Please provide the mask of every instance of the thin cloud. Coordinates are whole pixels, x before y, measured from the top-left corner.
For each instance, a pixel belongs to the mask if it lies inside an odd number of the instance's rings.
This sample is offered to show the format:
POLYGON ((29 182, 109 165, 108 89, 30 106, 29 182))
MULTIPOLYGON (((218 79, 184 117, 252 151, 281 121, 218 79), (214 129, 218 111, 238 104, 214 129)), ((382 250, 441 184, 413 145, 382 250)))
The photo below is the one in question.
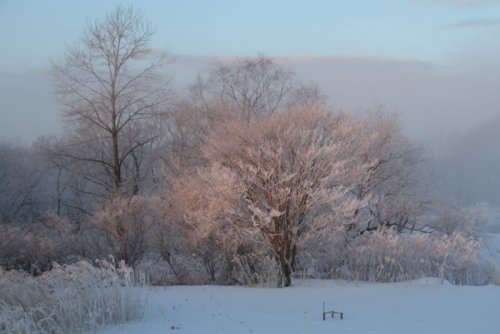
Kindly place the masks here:
POLYGON ((445 28, 453 28, 451 29, 458 28, 481 27, 498 26, 500 26, 500 19, 479 18, 477 19, 461 20, 453 22, 450 23, 445 26, 445 28))

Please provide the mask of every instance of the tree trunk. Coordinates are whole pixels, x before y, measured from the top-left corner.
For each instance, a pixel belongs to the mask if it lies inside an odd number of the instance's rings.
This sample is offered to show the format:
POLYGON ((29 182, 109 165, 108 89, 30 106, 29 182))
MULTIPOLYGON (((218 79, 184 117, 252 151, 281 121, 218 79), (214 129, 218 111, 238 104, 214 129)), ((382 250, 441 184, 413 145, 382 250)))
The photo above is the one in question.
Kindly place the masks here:
POLYGON ((118 141, 118 133, 114 128, 111 134, 112 138, 112 151, 113 169, 113 173, 115 189, 114 190, 117 195, 121 194, 121 168, 119 156, 118 141))
POLYGON ((278 266, 279 271, 277 281, 278 287, 287 287, 291 286, 291 278, 295 265, 296 247, 293 241, 290 221, 285 221, 281 220, 277 217, 273 217, 274 233, 267 232, 267 236, 270 237, 271 244, 274 251, 276 263, 278 266))
POLYGON ((291 282, 292 270, 291 263, 289 260, 282 256, 280 256, 279 261, 279 268, 281 272, 279 274, 280 276, 278 282, 278 287, 287 287, 291 286, 291 282))
POLYGON ((138 195, 139 191, 140 173, 140 163, 135 151, 132 151, 131 154, 132 158, 134 162, 134 172, 132 194, 134 195, 138 195))
POLYGON ((278 256, 276 257, 276 261, 280 270, 278 280, 278 287, 287 287, 291 286, 291 277, 294 269, 295 255, 295 246, 293 246, 291 240, 285 237, 285 240, 281 240, 280 245, 277 251, 278 256))

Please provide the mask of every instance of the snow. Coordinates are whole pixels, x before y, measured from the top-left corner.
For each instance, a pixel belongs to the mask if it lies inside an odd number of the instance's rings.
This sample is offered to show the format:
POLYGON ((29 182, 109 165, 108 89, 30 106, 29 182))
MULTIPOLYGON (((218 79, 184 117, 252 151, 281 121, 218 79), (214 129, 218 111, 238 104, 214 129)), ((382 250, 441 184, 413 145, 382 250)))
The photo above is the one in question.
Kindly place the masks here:
POLYGON ((283 289, 238 287, 204 286, 149 287, 141 288, 148 301, 145 315, 142 321, 103 329, 100 334, 157 333, 177 332, 183 333, 361 333, 407 334, 418 333, 469 333, 500 334, 500 286, 454 286, 438 279, 426 278, 402 283, 359 283, 325 280, 295 280, 292 287, 283 289), (344 320, 338 318, 322 320, 322 304, 324 300, 327 311, 334 310, 344 313, 344 320))
MULTIPOLYGON (((295 333, 378 334, 465 333, 500 334, 500 286, 455 286, 435 278, 423 278, 415 281, 399 283, 368 283, 322 280, 294 280, 292 287, 283 289, 238 287, 199 286, 151 287, 138 288, 148 301, 144 318, 139 322, 107 327, 98 333, 105 334, 158 333, 226 333, 230 334, 247 333, 295 333), (327 311, 334 310, 344 313, 344 320, 338 318, 322 320, 322 304, 324 300, 327 311)), ((489 224, 481 231, 484 242, 484 254, 500 264, 500 208, 488 208, 489 224)))

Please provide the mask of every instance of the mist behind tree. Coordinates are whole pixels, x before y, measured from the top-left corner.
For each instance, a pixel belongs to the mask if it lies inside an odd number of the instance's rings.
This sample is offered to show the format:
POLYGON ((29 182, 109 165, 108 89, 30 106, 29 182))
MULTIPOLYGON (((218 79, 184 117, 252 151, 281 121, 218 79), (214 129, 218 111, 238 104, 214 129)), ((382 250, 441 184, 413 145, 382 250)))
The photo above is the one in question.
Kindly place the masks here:
POLYGON ((471 129, 463 134, 452 137, 449 142, 442 155, 437 157, 441 176, 449 186, 451 192, 456 194, 457 198, 461 199, 470 205, 479 202, 486 202, 494 206, 500 206, 500 114, 498 114, 486 122, 478 126, 471 129))

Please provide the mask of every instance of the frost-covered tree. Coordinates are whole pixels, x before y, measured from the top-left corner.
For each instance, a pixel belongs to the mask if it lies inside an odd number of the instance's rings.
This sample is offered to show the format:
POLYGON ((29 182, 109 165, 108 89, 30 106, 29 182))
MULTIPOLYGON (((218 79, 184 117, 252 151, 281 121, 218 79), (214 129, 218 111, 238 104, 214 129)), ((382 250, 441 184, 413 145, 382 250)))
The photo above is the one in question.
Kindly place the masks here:
POLYGON ((433 215, 428 220, 427 228, 432 231, 441 233, 450 236, 455 233, 459 233, 467 237, 477 236, 481 228, 487 224, 487 218, 485 217, 484 204, 477 204, 469 208, 465 208, 452 198, 442 198, 433 205, 433 215))
POLYGON ((356 179, 352 179, 355 194, 360 200, 369 198, 368 205, 357 213, 358 217, 366 221, 366 225, 360 224, 351 227, 359 232, 372 231, 382 227, 394 227, 399 231, 416 229, 417 219, 427 208, 430 201, 429 197, 430 177, 425 172, 423 161, 423 149, 409 141, 402 133, 399 123, 394 115, 376 111, 362 116, 359 122, 362 129, 356 139, 355 146, 355 154, 358 164, 370 164, 356 179))
POLYGON ((362 164, 353 164, 353 142, 360 128, 345 114, 334 114, 319 106, 308 106, 248 121, 234 119, 225 123, 210 135, 202 150, 203 156, 208 162, 208 166, 199 168, 194 176, 189 174, 174 180, 171 195, 176 207, 181 210, 184 223, 191 227, 193 237, 202 240, 211 237, 222 241, 223 246, 234 250, 247 241, 263 246, 275 260, 278 267, 277 286, 290 286, 299 244, 309 234, 323 231, 333 224, 349 224, 362 203, 352 193, 352 188, 347 180, 368 167, 362 164))
POLYGON ((294 79, 294 73, 276 64, 272 58, 260 55, 256 57, 249 57, 218 63, 205 79, 200 77, 198 81, 193 88, 198 97, 206 101, 209 99, 223 101, 227 101, 233 103, 238 112, 247 119, 257 115, 268 114, 273 113, 283 107, 284 103, 290 94, 292 90, 297 84, 294 79))
POLYGON ((183 162, 188 167, 202 165, 204 161, 200 150, 208 135, 224 122, 231 118, 249 120, 282 111, 290 107, 325 104, 326 98, 315 84, 303 84, 295 78, 295 74, 270 57, 259 55, 260 56, 222 60, 205 74, 199 76, 190 88, 189 94, 178 102, 169 123, 170 147, 170 155, 183 162))
POLYGON ((61 166, 71 166, 73 171, 79 171, 81 182, 92 183, 89 189, 80 189, 80 193, 100 197, 111 197, 117 194, 137 194, 146 169, 143 165, 150 145, 158 139, 165 101, 169 98, 169 78, 165 71, 166 66, 170 61, 170 57, 163 52, 151 49, 149 43, 154 31, 150 25, 137 10, 131 7, 118 6, 102 19, 88 24, 79 45, 68 49, 63 61, 52 66, 52 74, 56 87, 57 96, 64 108, 63 112, 68 125, 68 135, 64 145, 52 154, 67 161, 61 166))

